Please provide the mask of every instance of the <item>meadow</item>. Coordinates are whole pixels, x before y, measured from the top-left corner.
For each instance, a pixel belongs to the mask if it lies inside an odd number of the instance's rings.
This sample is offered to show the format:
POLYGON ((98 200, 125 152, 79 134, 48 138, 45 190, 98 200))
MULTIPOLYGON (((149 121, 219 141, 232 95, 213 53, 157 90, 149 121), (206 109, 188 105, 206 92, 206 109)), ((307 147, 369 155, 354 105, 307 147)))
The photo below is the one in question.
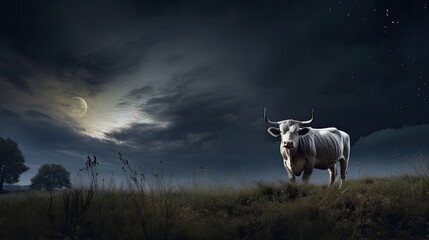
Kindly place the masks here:
POLYGON ((381 178, 366 178, 347 181, 341 190, 336 187, 319 186, 308 184, 293 184, 282 182, 269 183, 259 182, 249 186, 238 188, 216 187, 170 187, 158 176, 149 181, 145 177, 129 176, 130 189, 102 189, 93 184, 89 187, 50 192, 37 191, 4 194, 0 195, 0 239, 7 239, 382 239, 429 239, 429 178, 425 176, 408 176, 381 178))

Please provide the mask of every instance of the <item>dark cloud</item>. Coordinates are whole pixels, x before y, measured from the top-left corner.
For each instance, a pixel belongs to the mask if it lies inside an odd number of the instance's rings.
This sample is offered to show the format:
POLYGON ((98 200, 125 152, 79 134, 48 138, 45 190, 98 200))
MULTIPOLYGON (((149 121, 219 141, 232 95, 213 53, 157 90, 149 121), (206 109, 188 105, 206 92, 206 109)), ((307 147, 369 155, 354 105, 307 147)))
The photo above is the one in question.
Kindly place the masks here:
POLYGON ((55 74, 55 79, 80 85, 84 84, 93 95, 102 89, 102 85, 110 82, 115 78, 130 74, 140 69, 147 50, 161 40, 158 31, 149 33, 145 26, 147 24, 140 21, 141 17, 129 3, 120 3, 116 1, 106 1, 100 6, 98 1, 94 2, 78 1, 71 3, 58 4, 55 0, 36 4, 32 3, 22 4, 6 1, 2 9, 2 30, 0 34, 0 52, 6 52, 5 56, 0 59, 0 78, 13 84, 23 90, 29 92, 28 79, 34 78, 39 73, 55 74), (37 69, 31 71, 17 60, 21 58, 30 63, 37 63, 37 69), (115 35, 123 30, 123 35, 115 35))
POLYGON ((183 60, 184 57, 181 55, 176 55, 178 54, 174 55, 173 55, 165 59, 165 63, 167 63, 169 65, 174 65, 178 64, 181 60, 183 60))
POLYGON ((131 106, 131 103, 129 102, 124 101, 119 103, 116 105, 116 107, 121 108, 125 108, 131 106))
MULTIPOLYGON (((365 137, 362 137, 358 140, 353 149, 355 152, 354 154, 356 159, 360 159, 362 162, 366 158, 375 158, 380 163, 386 163, 393 162, 396 158, 401 157, 405 158, 406 156, 413 157, 419 152, 423 152, 423 155, 427 155, 427 146, 429 146, 429 140, 427 137, 429 133, 429 125, 404 126, 398 129, 394 129, 390 128, 377 131, 365 137)), ((416 159, 410 159, 413 161, 416 159)))
POLYGON ((20 141, 31 146, 32 148, 36 149, 41 148, 46 149, 69 150, 71 145, 76 149, 81 150, 87 146, 83 142, 94 141, 89 138, 81 136, 76 130, 57 122, 52 121, 52 118, 43 113, 33 110, 29 110, 21 114, 4 108, 1 112, 0 119, 2 123, 0 129, 0 135, 13 137, 21 140, 20 141), (11 122, 9 121, 13 118, 15 121, 11 122))
POLYGON ((150 86, 143 86, 143 87, 136 89, 131 90, 125 97, 125 98, 136 99, 140 99, 148 94, 152 92, 153 88, 150 86))
POLYGON ((22 91, 31 94, 32 91, 28 83, 27 78, 32 75, 32 72, 25 64, 21 63, 20 59, 3 57, 0 57, 0 81, 5 81, 10 83, 22 91))
POLYGON ((351 153, 351 158, 349 164, 349 172, 352 177, 369 176, 385 176, 409 174, 416 174, 421 173, 421 169, 427 162, 427 147, 429 143, 426 136, 429 132, 429 126, 426 124, 412 126, 406 125, 400 128, 390 128, 379 130, 365 137, 361 137, 352 148, 351 153))
POLYGON ((36 119, 44 120, 48 120, 50 121, 54 120, 54 119, 46 114, 36 110, 30 109, 31 110, 27 110, 25 113, 26 116, 36 119))
POLYGON ((81 57, 66 59, 62 62, 63 66, 58 70, 61 72, 69 68, 71 69, 71 75, 80 79, 90 85, 99 85, 110 81, 111 79, 124 74, 131 74, 139 69, 144 58, 145 50, 154 44, 153 42, 147 39, 141 39, 127 43, 118 47, 105 48, 101 50, 90 53, 81 57))
POLYGON ((274 51, 259 69, 261 70, 251 80, 260 89, 266 89, 267 103, 275 113, 285 114, 288 118, 296 118, 313 107, 316 111, 317 120, 315 126, 323 127, 335 125, 351 133, 353 144, 360 137, 386 127, 401 127, 406 122, 410 124, 421 124, 426 122, 422 115, 428 116, 427 99, 417 92, 425 89, 425 96, 428 96, 427 79, 423 80, 418 76, 428 76, 425 66, 428 61, 420 57, 427 54, 427 46, 417 39, 427 38, 427 31, 423 31, 427 23, 427 17, 422 4, 394 3, 379 1, 374 4, 369 2, 349 2, 342 4, 317 4, 309 6, 306 11, 296 11, 285 15, 272 24, 280 29, 284 26, 285 31, 273 31, 274 37, 270 42, 274 51), (409 46, 411 42, 415 44, 413 48, 409 46), (415 47, 422 44, 426 47, 415 47), (313 8, 321 8, 318 12, 313 8))
POLYGON ((142 110, 155 118, 160 123, 148 124, 134 124, 129 127, 108 134, 108 136, 120 141, 125 142, 142 150, 147 151, 157 151, 180 152, 185 153, 204 150, 216 146, 221 140, 223 133, 230 127, 236 124, 230 120, 232 115, 238 110, 233 106, 228 105, 228 99, 220 94, 212 93, 206 93, 198 95, 188 95, 180 94, 162 98, 158 97, 149 99, 142 110), (168 122, 167 126, 162 126, 162 122, 168 122))
POLYGON ((17 113, 11 110, 6 108, 0 107, 0 120, 1 120, 3 124, 9 123, 10 122, 19 121, 21 118, 20 114, 17 113))
POLYGON ((195 67, 188 71, 183 73, 180 73, 172 77, 172 78, 169 82, 173 83, 175 88, 171 89, 168 89, 172 87, 168 85, 166 90, 169 91, 175 91, 173 90, 183 91, 190 87, 188 86, 191 84, 198 84, 197 81, 202 82, 211 80, 213 72, 211 67, 207 65, 202 65, 195 67))

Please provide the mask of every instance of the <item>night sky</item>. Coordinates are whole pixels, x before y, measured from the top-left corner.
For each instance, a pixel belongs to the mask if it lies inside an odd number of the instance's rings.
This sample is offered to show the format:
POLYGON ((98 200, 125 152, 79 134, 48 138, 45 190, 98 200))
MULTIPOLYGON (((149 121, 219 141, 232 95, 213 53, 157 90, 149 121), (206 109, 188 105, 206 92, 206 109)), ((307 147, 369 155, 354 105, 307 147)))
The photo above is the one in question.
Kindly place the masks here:
MULTIPOLYGON (((74 176, 84 164, 87 155, 96 155, 101 162, 99 169, 102 178, 121 177, 120 162, 117 157, 118 150, 135 166, 140 166, 147 172, 161 172, 178 182, 196 179, 216 184, 247 183, 256 180, 288 180, 279 151, 279 140, 268 135, 262 108, 267 107, 271 120, 293 119, 304 120, 311 118, 311 108, 315 109, 315 120, 311 126, 316 128, 335 126, 351 135, 350 177, 399 175, 412 172, 411 166, 418 152, 428 155, 429 132, 429 1, 196 1, 86 1, 19 1, 0 2, 0 137, 9 137, 18 142, 30 170, 21 176, 20 184, 27 184, 42 163, 58 163, 64 165, 74 176), (88 106, 85 116, 79 118, 71 115, 67 105, 74 96, 84 98, 88 106)), ((311 182, 325 184, 328 180, 328 171, 314 170, 311 182)))

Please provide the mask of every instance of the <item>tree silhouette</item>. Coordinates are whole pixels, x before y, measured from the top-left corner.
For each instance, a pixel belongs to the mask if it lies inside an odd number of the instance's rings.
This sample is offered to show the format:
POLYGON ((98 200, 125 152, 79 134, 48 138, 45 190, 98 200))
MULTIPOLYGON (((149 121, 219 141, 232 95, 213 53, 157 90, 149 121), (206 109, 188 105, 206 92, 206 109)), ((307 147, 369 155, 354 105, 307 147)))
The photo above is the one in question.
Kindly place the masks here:
POLYGON ((31 186, 32 189, 41 189, 43 186, 47 190, 51 191, 51 190, 60 188, 64 187, 69 188, 71 187, 70 177, 70 173, 61 165, 57 164, 43 164, 39 169, 37 173, 31 180, 32 183, 31 186))
POLYGON ((0 192, 3 192, 3 183, 8 183, 10 184, 18 182, 20 174, 30 169, 24 164, 25 160, 23 155, 19 148, 17 143, 9 138, 4 138, 0 137, 0 192))

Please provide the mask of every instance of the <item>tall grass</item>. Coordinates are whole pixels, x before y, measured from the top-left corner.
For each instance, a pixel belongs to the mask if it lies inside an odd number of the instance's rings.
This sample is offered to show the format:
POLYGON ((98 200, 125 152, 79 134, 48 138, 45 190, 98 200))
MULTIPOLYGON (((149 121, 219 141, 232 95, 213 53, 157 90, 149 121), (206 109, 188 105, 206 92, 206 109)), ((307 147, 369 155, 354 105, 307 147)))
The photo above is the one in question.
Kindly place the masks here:
POLYGON ((122 162, 122 168, 128 188, 126 194, 129 197, 137 215, 137 219, 139 224, 139 230, 142 239, 170 239, 174 223, 174 212, 175 206, 172 200, 172 194, 173 194, 171 186, 168 186, 165 181, 159 173, 150 173, 150 176, 146 176, 140 166, 137 171, 137 169, 131 165, 127 159, 120 153, 118 153, 119 160, 122 162))
MULTIPOLYGON (((103 189, 96 184, 97 170, 89 168, 85 171, 89 184, 66 191, 56 192, 34 192, 0 195, 0 239, 194 239, 378 239, 382 238, 399 239, 423 239, 429 237, 429 183, 427 175, 378 178, 366 178, 347 181, 342 190, 308 184, 292 184, 285 182, 260 182, 239 188, 216 187, 194 188, 189 186, 173 188, 162 177, 162 173, 145 173, 142 168, 132 166, 126 158, 118 153, 118 157, 122 164, 126 187, 103 189)), ((89 158, 93 163, 95 158, 89 158)))
POLYGON ((287 183, 259 183, 253 186, 238 189, 228 188, 217 188, 202 190, 183 189, 171 191, 167 198, 159 190, 141 192, 126 190, 91 191, 83 189, 77 189, 54 193, 52 213, 55 219, 53 228, 47 213, 50 197, 48 193, 24 193, 3 195, 0 199, 1 222, 0 227, 1 239, 55 238, 80 239, 232 239, 240 238, 257 239, 295 238, 304 239, 354 239, 358 238, 375 239, 384 237, 395 238, 425 238, 429 236, 428 226, 429 220, 429 186, 428 181, 422 181, 420 177, 404 176, 387 178, 369 178, 349 181, 343 190, 311 185, 294 185, 287 183), (97 197, 101 200, 98 206, 95 200, 97 197))
POLYGON ((410 163, 409 164, 413 172, 414 173, 418 176, 420 176, 424 178, 429 178, 429 161, 426 159, 425 158, 422 151, 419 151, 415 154, 414 161, 410 161, 410 163))

